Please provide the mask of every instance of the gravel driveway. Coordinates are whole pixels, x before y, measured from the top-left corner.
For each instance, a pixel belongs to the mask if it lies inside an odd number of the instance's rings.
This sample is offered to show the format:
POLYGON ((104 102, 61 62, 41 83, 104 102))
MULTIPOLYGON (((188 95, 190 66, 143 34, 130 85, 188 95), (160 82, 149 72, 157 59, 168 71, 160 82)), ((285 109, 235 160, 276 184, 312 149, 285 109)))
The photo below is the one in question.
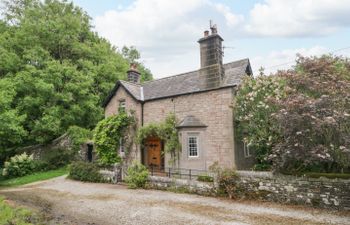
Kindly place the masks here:
POLYGON ((321 210, 292 206, 286 206, 270 203, 239 201, 168 192, 153 190, 132 190, 120 185, 83 183, 69 180, 64 177, 60 177, 48 181, 12 189, 0 190, 0 194, 5 196, 14 201, 37 209, 45 213, 53 224, 94 224, 99 225, 126 224, 164 224, 168 225, 175 224, 256 224, 337 224, 350 224, 350 213, 321 210))

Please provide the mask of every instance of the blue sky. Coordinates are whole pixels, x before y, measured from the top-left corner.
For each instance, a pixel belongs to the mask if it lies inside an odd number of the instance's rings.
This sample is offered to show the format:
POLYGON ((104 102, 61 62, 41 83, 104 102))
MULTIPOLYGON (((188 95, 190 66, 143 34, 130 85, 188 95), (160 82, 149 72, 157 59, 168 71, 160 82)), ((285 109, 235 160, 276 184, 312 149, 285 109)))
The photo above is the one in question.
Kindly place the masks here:
MULTIPOLYGON (((156 78, 199 69, 199 48, 197 40, 202 37, 204 30, 208 29, 210 19, 217 24, 219 33, 225 40, 224 45, 231 48, 226 48, 224 62, 228 62, 244 58, 250 58, 254 72, 262 66, 269 72, 290 67, 294 63, 284 64, 294 61, 297 53, 305 55, 319 55, 350 46, 350 0, 240 0, 144 0, 103 0, 99 1, 89 0, 72 0, 76 4, 83 8, 91 17, 96 31, 116 46, 133 45, 141 52, 142 61, 153 73, 156 78)), ((335 52, 340 55, 350 56, 350 49, 335 52)))

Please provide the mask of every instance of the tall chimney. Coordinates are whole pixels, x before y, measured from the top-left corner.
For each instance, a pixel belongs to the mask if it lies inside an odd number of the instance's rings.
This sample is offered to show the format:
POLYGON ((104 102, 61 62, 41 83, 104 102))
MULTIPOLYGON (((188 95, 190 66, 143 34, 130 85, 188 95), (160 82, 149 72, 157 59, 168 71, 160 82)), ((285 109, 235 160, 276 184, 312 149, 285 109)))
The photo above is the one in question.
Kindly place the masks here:
POLYGON ((216 25, 210 25, 211 34, 207 31, 204 32, 204 37, 198 40, 198 42, 200 45, 200 56, 201 66, 199 74, 200 77, 201 89, 209 89, 219 87, 224 76, 223 61, 222 42, 223 40, 219 34, 217 33, 217 29, 216 25))
POLYGON ((140 82, 140 73, 137 69, 137 64, 133 63, 130 64, 130 68, 127 72, 127 75, 128 81, 134 83, 139 84, 140 82))

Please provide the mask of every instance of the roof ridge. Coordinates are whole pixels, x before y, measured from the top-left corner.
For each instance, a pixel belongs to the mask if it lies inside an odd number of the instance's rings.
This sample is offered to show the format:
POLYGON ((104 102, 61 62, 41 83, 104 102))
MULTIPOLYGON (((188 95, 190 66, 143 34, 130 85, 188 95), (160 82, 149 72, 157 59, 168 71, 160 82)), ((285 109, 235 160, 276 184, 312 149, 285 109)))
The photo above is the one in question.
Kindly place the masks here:
MULTIPOLYGON (((171 78, 179 76, 182 76, 192 73, 199 71, 201 69, 196 69, 198 70, 193 70, 191 71, 178 74, 168 76, 161 78, 160 78, 153 80, 147 81, 143 83, 142 83, 141 87, 142 86, 145 84, 151 83, 157 81, 171 78)), ((223 64, 223 66, 238 62, 248 60, 249 62, 249 58, 244 58, 242 59, 230 62, 223 64)))
POLYGON ((153 82, 157 81, 171 78, 179 76, 182 76, 192 73, 199 71, 200 70, 194 70, 192 71, 191 71, 183 73, 172 75, 161 78, 159 78, 157 79, 144 82, 142 85, 153 82))
POLYGON ((118 80, 122 83, 124 83, 132 85, 139 87, 143 86, 142 85, 134 83, 128 81, 122 80, 118 80))

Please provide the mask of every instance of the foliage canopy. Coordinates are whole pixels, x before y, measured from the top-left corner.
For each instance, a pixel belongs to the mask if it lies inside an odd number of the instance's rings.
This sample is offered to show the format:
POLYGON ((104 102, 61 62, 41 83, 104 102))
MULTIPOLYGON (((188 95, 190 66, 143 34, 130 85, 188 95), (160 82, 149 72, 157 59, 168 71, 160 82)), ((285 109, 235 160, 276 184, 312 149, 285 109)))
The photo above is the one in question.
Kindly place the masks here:
POLYGON ((248 143, 256 150, 257 165, 262 164, 264 169, 271 165, 276 170, 289 173, 296 173, 309 171, 318 172, 343 172, 350 169, 350 66, 349 59, 330 56, 315 57, 307 58, 299 56, 296 67, 292 70, 279 72, 275 75, 267 76, 261 76, 255 79, 247 79, 240 89, 235 104, 235 112, 237 117, 240 136, 245 138, 248 143))
MULTIPOLYGON (((71 126, 77 126, 88 129, 94 128, 97 122, 103 117, 101 104, 118 79, 126 79, 126 72, 129 67, 129 62, 138 60, 140 56, 136 49, 132 47, 119 50, 115 47, 92 31, 91 18, 82 9, 67 1, 51 0, 42 1, 38 0, 4 0, 0 25, 0 162, 9 154, 4 151, 15 147, 41 143, 47 143, 63 134, 71 126)), ((151 72, 138 62, 142 80, 152 79, 151 72)))

